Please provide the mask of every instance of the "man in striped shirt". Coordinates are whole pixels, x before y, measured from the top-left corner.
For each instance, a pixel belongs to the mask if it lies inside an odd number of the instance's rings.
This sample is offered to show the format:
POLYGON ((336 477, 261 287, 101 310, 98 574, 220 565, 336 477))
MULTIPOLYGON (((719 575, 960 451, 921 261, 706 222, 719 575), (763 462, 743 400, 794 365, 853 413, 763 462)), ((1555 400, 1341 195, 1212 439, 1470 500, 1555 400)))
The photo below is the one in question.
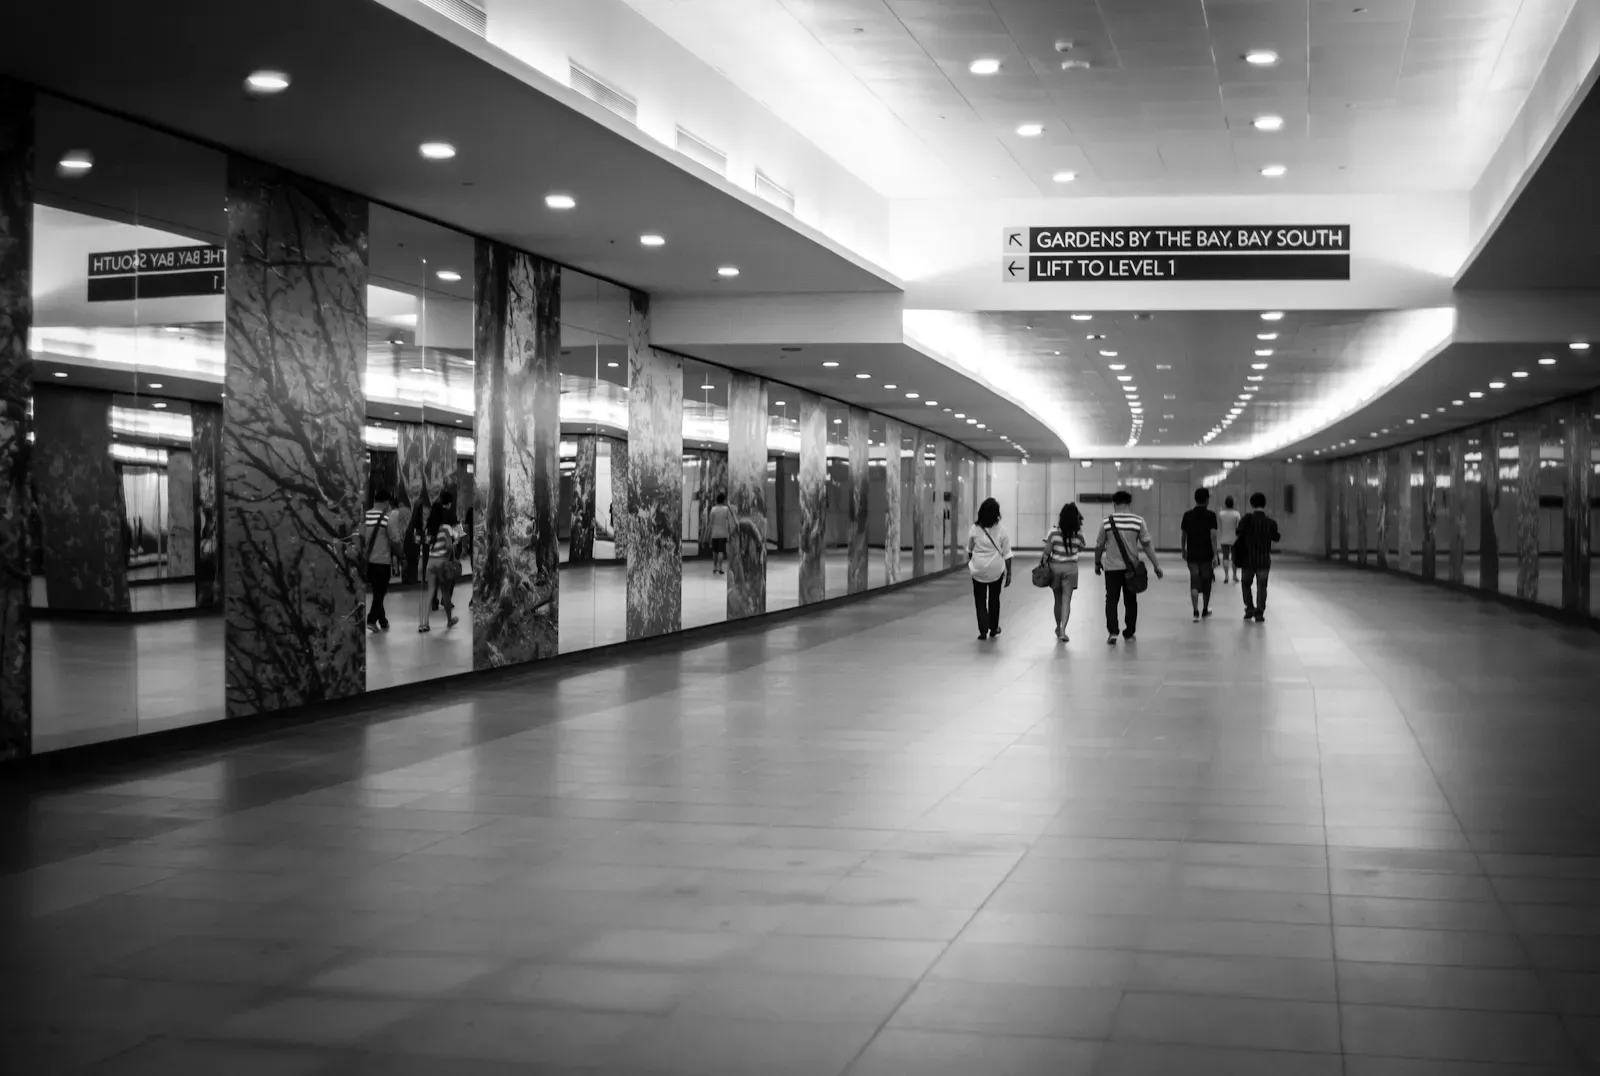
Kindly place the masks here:
POLYGON ((403 548, 404 529, 399 512, 392 510, 390 490, 380 487, 374 494, 374 506, 366 512, 361 536, 369 591, 369 600, 366 620, 368 628, 374 632, 390 630, 384 604, 392 576, 392 564, 395 553, 403 548))
POLYGON ((1142 517, 1131 512, 1132 494, 1125 490, 1118 490, 1113 496, 1113 511, 1104 522, 1096 542, 1095 555, 1095 574, 1104 574, 1106 590, 1105 610, 1109 644, 1115 645, 1119 632, 1118 599, 1126 604, 1126 629, 1120 632, 1123 638, 1132 641, 1136 634, 1138 607, 1136 594, 1127 587, 1128 578, 1142 550, 1158 578, 1163 577, 1148 529, 1142 517), (1127 557, 1122 556, 1126 547, 1127 557))

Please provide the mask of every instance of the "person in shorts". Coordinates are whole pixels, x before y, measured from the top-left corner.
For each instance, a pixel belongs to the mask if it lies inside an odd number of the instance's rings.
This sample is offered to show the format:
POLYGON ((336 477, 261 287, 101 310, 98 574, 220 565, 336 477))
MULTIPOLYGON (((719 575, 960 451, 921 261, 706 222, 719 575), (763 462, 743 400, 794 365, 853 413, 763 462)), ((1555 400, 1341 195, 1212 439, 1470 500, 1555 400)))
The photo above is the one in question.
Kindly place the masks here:
POLYGON ((1050 587, 1054 596, 1055 635, 1058 641, 1067 642, 1066 626, 1070 617, 1072 597, 1078 585, 1079 569, 1077 556, 1086 547, 1082 532, 1083 517, 1076 505, 1069 502, 1060 509, 1057 525, 1044 536, 1045 555, 1051 574, 1050 587))
POLYGON ((710 535, 712 548, 714 574, 726 574, 727 546, 733 530, 734 518, 732 510, 726 503, 727 497, 726 493, 718 493, 715 504, 709 512, 710 535))
POLYGON ((1192 615, 1195 623, 1212 614, 1209 607, 1215 568, 1219 562, 1218 539, 1219 517, 1208 508, 1210 496, 1209 489, 1201 488, 1194 493, 1195 507, 1186 512, 1181 521, 1182 552, 1189 571, 1192 615))
POLYGON ((1220 558, 1224 573, 1224 584, 1233 582, 1234 570, 1232 553, 1236 535, 1242 516, 1235 508, 1234 497, 1228 496, 1225 500, 1224 510, 1218 514, 1218 533, 1220 540, 1220 558))

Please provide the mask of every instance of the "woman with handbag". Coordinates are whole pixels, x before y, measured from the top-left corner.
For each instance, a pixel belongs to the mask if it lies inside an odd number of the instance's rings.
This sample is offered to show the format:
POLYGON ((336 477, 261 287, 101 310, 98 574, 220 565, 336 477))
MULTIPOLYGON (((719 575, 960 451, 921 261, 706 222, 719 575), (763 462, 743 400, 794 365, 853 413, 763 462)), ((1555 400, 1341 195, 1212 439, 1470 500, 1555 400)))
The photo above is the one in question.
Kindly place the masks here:
POLYGON ((419 606, 419 633, 430 632, 430 611, 433 600, 437 598, 447 616, 447 627, 454 627, 459 622, 453 610, 453 588, 460 574, 459 546, 461 531, 453 505, 453 494, 447 490, 441 493, 436 507, 428 521, 430 542, 424 555, 424 587, 419 606))
POLYGON ((969 571, 972 581, 980 641, 999 635, 1000 595, 1002 586, 1010 586, 1012 552, 1008 533, 1000 521, 1001 515, 998 503, 994 498, 987 498, 979 507, 976 521, 969 530, 967 547, 969 571))
POLYGON ((1141 549, 1159 578, 1163 577, 1145 521, 1138 515, 1131 512, 1132 494, 1125 490, 1118 490, 1113 495, 1113 510, 1102 526, 1095 549, 1095 570, 1097 575, 1104 573, 1106 584, 1105 610, 1109 645, 1115 645, 1119 635, 1118 606, 1119 600, 1126 606, 1126 628, 1120 633, 1125 640, 1132 641, 1136 635, 1138 609, 1137 596, 1148 587, 1148 576, 1139 556, 1141 549))
POLYGON ((1045 535, 1043 555, 1034 573, 1035 586, 1049 586, 1054 596, 1055 637, 1061 642, 1070 641, 1065 628, 1070 617, 1072 597, 1078 586, 1078 554, 1086 547, 1082 532, 1083 518, 1075 504, 1068 502, 1062 506, 1058 518, 1058 524, 1045 535))

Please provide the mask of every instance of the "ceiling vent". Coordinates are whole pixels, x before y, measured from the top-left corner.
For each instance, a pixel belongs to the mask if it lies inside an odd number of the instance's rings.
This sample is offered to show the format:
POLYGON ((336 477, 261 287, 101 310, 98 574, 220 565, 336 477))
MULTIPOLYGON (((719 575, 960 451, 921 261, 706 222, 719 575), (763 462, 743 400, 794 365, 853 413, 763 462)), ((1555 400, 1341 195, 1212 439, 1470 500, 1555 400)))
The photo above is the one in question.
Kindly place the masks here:
POLYGON ((486 13, 484 8, 471 0, 422 0, 422 3, 468 29, 481 38, 486 36, 486 13))
POLYGON ((637 125, 638 108, 636 99, 628 95, 575 63, 570 63, 570 85, 576 91, 632 124, 637 125))
POLYGON ((676 148, 680 152, 720 175, 726 175, 727 165, 727 155, 707 142, 679 126, 676 131, 676 148))
POLYGON ((755 176, 754 190, 760 197, 792 214, 795 208, 795 198, 793 194, 770 179, 757 169, 755 176))

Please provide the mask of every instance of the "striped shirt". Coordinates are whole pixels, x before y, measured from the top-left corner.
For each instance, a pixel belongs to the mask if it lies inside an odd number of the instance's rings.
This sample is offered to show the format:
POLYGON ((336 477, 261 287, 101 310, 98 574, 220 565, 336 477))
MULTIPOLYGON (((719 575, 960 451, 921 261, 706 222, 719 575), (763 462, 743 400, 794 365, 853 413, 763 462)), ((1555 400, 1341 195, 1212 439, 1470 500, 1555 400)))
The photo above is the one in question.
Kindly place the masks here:
POLYGON ((1104 569, 1110 571, 1127 569, 1132 566, 1125 563, 1116 537, 1112 535, 1113 523, 1117 529, 1130 557, 1137 561, 1141 544, 1150 542, 1148 530, 1142 517, 1131 512, 1116 511, 1103 522, 1096 544, 1096 554, 1104 569))
POLYGON ((369 564, 392 564, 393 550, 403 544, 403 529, 398 518, 399 513, 393 510, 385 511, 373 508, 366 511, 361 538, 363 551, 369 564))
POLYGON ((1255 510, 1241 521, 1237 535, 1237 544, 1243 547, 1238 566, 1255 570, 1271 568, 1271 544, 1281 540, 1277 523, 1263 511, 1255 510))
POLYGON ((440 526, 435 534, 429 550, 428 558, 430 562, 435 561, 455 559, 453 554, 458 536, 458 528, 454 525, 446 524, 440 526))
POLYGON ((1058 526, 1048 532, 1044 539, 1049 559, 1053 562, 1075 562, 1078 554, 1085 548, 1085 541, 1081 532, 1065 537, 1058 526))

